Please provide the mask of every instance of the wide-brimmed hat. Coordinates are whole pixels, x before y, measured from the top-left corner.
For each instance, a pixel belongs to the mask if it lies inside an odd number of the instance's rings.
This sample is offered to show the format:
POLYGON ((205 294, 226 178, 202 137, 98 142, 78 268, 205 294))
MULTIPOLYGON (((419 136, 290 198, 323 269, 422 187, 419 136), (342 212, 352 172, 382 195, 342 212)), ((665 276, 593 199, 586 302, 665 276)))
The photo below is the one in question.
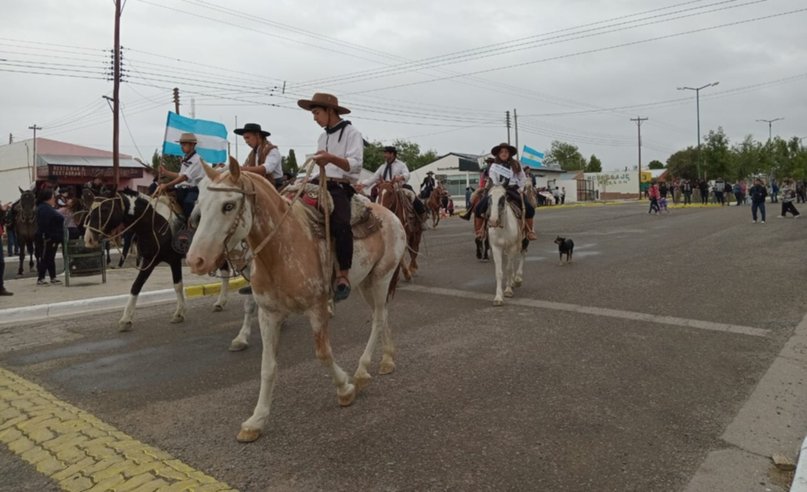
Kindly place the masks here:
POLYGON ((271 135, 270 132, 262 130, 261 125, 254 123, 246 123, 243 128, 235 129, 234 133, 238 135, 243 135, 248 132, 257 133, 264 137, 267 137, 271 135))
POLYGON ((429 175, 433 175, 435 174, 431 171, 429 171, 425 174, 429 175))
POLYGON ((491 149, 491 154, 495 156, 498 156, 499 151, 503 148, 507 148, 510 152, 510 156, 512 157, 516 155, 517 151, 516 147, 513 146, 507 143, 500 143, 500 144, 496 146, 491 149))
POLYGON ((181 144, 184 143, 188 143, 197 144, 198 142, 196 136, 192 133, 182 133, 180 137, 176 142, 181 144))
POLYGON ((298 100, 298 106, 306 110, 310 110, 314 107, 334 108, 338 114, 349 114, 350 110, 339 105, 337 97, 333 95, 325 93, 315 93, 311 99, 309 100, 304 99, 298 100))
POLYGON ((394 146, 386 146, 383 148, 383 152, 388 152, 393 153, 397 155, 397 148, 394 146))

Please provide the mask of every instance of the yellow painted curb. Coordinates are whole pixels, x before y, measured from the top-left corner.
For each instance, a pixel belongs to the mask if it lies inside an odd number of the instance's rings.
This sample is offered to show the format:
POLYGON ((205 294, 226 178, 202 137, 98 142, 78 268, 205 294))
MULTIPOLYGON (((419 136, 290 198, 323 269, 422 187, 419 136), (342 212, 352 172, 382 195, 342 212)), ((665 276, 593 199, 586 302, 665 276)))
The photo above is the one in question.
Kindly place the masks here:
POLYGON ((71 491, 98 490, 130 490, 134 489, 163 490, 230 491, 234 488, 183 463, 167 453, 138 441, 88 413, 59 399, 41 387, 0 367, 0 441, 12 452, 35 467, 37 471, 53 480, 61 489, 71 491))
MULTIPOLYGON (((221 290, 221 282, 216 283, 186 286, 184 290, 186 298, 192 298, 215 295, 219 294, 221 290)), ((230 279, 229 284, 229 289, 238 289, 247 285, 248 285, 248 281, 242 277, 239 277, 234 279, 230 279)))

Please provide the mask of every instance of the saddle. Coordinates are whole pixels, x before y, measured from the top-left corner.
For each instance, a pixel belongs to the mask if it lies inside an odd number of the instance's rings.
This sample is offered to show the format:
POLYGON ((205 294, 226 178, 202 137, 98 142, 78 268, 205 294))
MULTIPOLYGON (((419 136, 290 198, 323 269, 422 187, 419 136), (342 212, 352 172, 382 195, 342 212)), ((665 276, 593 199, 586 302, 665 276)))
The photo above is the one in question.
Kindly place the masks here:
MULTIPOLYGON (((330 215, 333 210, 333 203, 329 192, 320 197, 320 189, 318 185, 310 184, 292 184, 283 189, 283 195, 289 201, 293 200, 302 187, 304 188, 300 196, 310 227, 317 237, 325 239, 324 215, 325 211, 330 215)), ((381 221, 372 212, 369 199, 357 193, 351 199, 351 226, 354 239, 362 239, 370 236, 381 229, 381 221)))

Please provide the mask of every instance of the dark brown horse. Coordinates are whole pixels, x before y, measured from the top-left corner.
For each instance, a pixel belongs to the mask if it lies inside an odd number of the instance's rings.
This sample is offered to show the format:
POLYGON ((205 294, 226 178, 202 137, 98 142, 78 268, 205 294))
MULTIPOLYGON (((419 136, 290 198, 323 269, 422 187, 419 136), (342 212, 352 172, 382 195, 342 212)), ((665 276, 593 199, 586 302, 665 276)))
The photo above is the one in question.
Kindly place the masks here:
POLYGON ((410 260, 408 265, 402 260, 403 273, 406 280, 410 280, 418 269, 417 258, 423 230, 423 223, 416 213, 414 209, 412 200, 406 191, 392 182, 381 182, 376 186, 377 194, 377 202, 394 213, 402 223, 406 232, 407 242, 407 248, 409 252, 410 260))
POLYGON ((24 190, 20 189, 21 196, 18 202, 13 205, 13 209, 17 239, 20 249, 20 257, 18 275, 23 275, 24 271, 24 264, 26 252, 26 247, 29 255, 29 271, 33 271, 35 264, 34 258, 35 258, 37 267, 40 259, 40 249, 36 247, 36 232, 37 228, 36 213, 36 201, 35 192, 28 190, 24 190))

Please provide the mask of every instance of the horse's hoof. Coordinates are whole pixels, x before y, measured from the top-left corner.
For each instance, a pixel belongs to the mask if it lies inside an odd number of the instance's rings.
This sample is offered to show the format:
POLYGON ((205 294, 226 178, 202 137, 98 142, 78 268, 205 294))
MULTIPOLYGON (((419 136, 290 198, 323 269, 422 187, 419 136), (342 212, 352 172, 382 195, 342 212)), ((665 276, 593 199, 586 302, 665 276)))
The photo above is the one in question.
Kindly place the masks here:
POLYGON ((523 282, 523 279, 517 278, 515 280, 514 278, 513 285, 516 289, 517 288, 521 287, 523 282))
POLYGON ((510 289, 506 289, 504 292, 504 297, 511 298, 513 297, 513 291, 510 289))
POLYGON ((348 384, 348 389, 346 393, 337 395, 339 405, 343 407, 349 406, 354 402, 356 394, 356 387, 352 384, 348 384))
POLYGON ((234 352, 242 351, 247 349, 249 345, 247 344, 249 343, 242 342, 233 340, 235 341, 232 341, 228 349, 229 351, 234 352))
POLYGON ((261 435, 261 429, 251 429, 241 428, 236 438, 238 442, 244 443, 248 443, 256 441, 261 435))
POLYGON ((354 376, 354 384, 357 392, 362 390, 367 387, 371 383, 372 377, 368 374, 358 376, 354 376))
POLYGON ((379 374, 382 375, 387 375, 393 373, 395 370, 395 364, 394 362, 390 360, 391 361, 383 361, 380 363, 379 370, 379 374))
POLYGON ((125 322, 121 321, 120 323, 119 321, 119 332, 127 332, 132 330, 133 323, 131 321, 127 321, 125 322))
POLYGON ((503 300, 501 299, 494 299, 493 304, 493 305, 498 307, 503 305, 503 300))
POLYGON ((221 312, 225 309, 224 308, 223 306, 219 304, 215 304, 213 307, 213 312, 221 312))
POLYGON ((170 323, 175 324, 181 323, 185 321, 185 319, 184 315, 174 315, 171 320, 170 323))

